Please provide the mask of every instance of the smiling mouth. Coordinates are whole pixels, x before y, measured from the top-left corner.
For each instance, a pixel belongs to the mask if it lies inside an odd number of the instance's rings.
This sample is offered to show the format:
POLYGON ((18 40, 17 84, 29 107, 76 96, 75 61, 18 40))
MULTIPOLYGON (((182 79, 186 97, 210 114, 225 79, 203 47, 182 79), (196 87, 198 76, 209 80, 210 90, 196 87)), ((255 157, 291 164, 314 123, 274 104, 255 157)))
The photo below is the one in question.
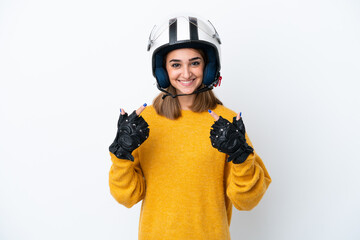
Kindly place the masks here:
POLYGON ((184 86, 188 86, 192 84, 193 81, 194 83, 195 79, 191 79, 189 80, 177 80, 180 84, 184 86))

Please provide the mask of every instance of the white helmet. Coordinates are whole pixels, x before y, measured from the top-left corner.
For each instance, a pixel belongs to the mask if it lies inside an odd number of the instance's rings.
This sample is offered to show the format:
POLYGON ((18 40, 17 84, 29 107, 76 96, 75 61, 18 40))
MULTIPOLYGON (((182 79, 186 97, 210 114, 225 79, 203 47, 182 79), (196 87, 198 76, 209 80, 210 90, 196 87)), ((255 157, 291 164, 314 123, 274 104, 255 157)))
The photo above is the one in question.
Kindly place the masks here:
POLYGON ((210 90, 214 85, 216 86, 220 76, 220 45, 221 43, 220 38, 216 30, 209 20, 205 21, 201 19, 193 17, 177 16, 179 17, 172 18, 164 24, 159 26, 155 25, 150 34, 147 50, 152 54, 152 68, 153 74, 157 81, 159 90, 163 91, 163 89, 169 87, 170 83, 166 69, 164 67, 164 56, 169 52, 176 49, 185 48, 189 48, 202 49, 207 56, 207 62, 204 69, 203 82, 207 89, 205 90, 210 90))

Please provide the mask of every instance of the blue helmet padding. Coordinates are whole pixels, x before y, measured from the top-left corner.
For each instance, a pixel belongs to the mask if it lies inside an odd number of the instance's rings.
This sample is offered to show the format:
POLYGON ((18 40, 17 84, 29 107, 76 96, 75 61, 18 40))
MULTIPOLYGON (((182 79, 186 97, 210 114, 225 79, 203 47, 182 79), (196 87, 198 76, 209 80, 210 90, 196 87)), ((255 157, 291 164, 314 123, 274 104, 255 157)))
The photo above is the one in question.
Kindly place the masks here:
POLYGON ((216 79, 215 80, 218 70, 216 60, 217 59, 213 48, 209 48, 204 52, 206 52, 208 60, 208 61, 204 69, 203 78, 203 84, 207 86, 213 83, 216 79))
POLYGON ((167 71, 162 67, 158 68, 156 68, 155 71, 156 78, 160 87, 162 88, 166 88, 169 87, 170 84, 167 71))
POLYGON ((158 83, 161 88, 165 88, 169 87, 170 84, 167 72, 165 68, 164 67, 164 53, 159 53, 155 55, 155 66, 154 73, 158 83))
POLYGON ((218 54, 215 52, 214 48, 208 44, 201 43, 197 42, 184 42, 184 43, 173 45, 167 45, 158 50, 154 55, 153 62, 153 73, 156 78, 158 83, 161 88, 166 88, 170 86, 170 83, 166 69, 164 67, 164 56, 169 52, 176 49, 185 48, 189 48, 202 49, 207 56, 207 63, 204 69, 203 78, 203 84, 207 86, 213 83, 217 79, 215 79, 217 75, 220 70, 220 63, 218 58, 218 54))

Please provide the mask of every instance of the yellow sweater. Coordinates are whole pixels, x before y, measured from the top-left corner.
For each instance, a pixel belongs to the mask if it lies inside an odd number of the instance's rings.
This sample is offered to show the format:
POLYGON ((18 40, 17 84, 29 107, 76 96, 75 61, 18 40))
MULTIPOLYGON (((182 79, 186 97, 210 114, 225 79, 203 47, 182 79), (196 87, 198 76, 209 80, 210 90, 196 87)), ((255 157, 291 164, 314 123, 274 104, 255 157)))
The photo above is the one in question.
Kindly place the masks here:
MULTIPOLYGON (((109 175, 109 182, 111 194, 121 204, 129 208, 138 202, 142 200, 138 240, 186 240, 190 239, 201 240, 226 240, 231 239, 229 229, 232 211, 232 203, 238 210, 249 210, 256 206, 264 194, 271 181, 270 177, 261 159, 254 151, 243 164, 234 164, 226 161, 227 156, 211 146, 210 135, 210 130, 214 120, 208 112, 197 113, 190 111, 182 110, 182 117, 176 120, 170 120, 157 114, 152 106, 148 106, 143 112, 142 115, 149 125, 150 131, 148 139, 137 149, 133 152, 134 162, 117 158, 110 152, 112 163, 109 175)), ((232 122, 232 118, 236 113, 219 104, 213 111, 232 122)), ((251 142, 246 135, 247 143, 252 146, 251 142)))

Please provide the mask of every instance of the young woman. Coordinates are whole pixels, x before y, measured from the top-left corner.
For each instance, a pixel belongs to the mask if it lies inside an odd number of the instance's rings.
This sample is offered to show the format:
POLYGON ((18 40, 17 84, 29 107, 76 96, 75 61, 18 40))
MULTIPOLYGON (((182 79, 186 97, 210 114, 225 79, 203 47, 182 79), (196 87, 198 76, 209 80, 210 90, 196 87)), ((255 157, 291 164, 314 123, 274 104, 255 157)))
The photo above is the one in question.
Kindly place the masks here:
POLYGON ((211 89, 220 82, 220 38, 211 23, 192 17, 179 17, 171 19, 164 27, 155 28, 150 36, 148 50, 152 52, 153 72, 162 93, 155 98, 152 107, 144 105, 129 115, 122 108, 116 138, 109 148, 112 162, 109 177, 110 191, 114 198, 121 204, 129 208, 143 199, 139 224, 139 239, 172 239, 197 239, 216 240, 230 239, 229 229, 233 205, 239 210, 249 210, 256 206, 264 194, 271 181, 270 177, 262 161, 255 151, 246 133, 241 115, 223 106, 220 100, 216 98, 211 89))

